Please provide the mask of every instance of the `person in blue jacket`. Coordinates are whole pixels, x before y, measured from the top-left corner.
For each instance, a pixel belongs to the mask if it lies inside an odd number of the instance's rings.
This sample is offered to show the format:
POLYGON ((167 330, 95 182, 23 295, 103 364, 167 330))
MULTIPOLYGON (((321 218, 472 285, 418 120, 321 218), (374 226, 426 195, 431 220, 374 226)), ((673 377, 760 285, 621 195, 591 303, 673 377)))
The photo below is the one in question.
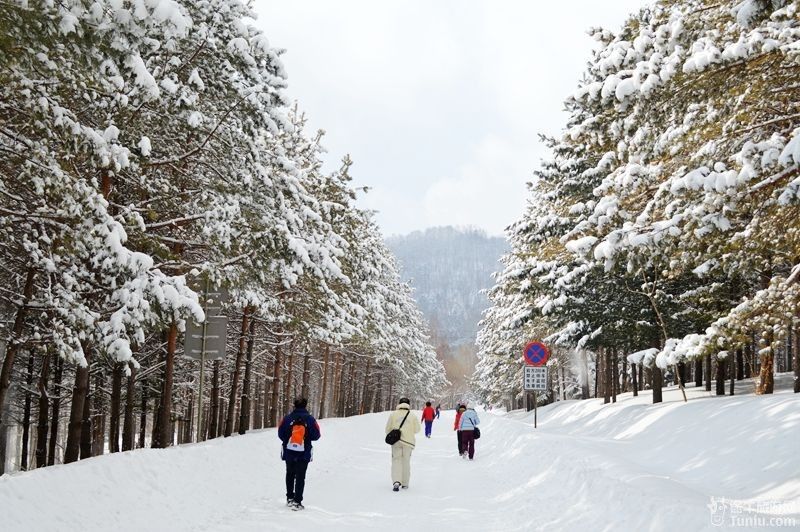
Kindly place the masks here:
POLYGON ((305 484, 305 478, 308 465, 312 458, 312 442, 318 440, 321 435, 318 423, 310 414, 307 409, 307 398, 300 397, 294 400, 294 410, 283 418, 278 429, 278 436, 282 443, 282 458, 286 464, 286 488, 287 506, 294 510, 301 510, 305 508, 302 503, 305 484))
POLYGON ((474 432, 480 422, 475 409, 468 406, 466 410, 461 416, 459 422, 459 431, 461 431, 462 453, 462 458, 468 456, 469 460, 473 460, 475 451, 475 441, 474 432))

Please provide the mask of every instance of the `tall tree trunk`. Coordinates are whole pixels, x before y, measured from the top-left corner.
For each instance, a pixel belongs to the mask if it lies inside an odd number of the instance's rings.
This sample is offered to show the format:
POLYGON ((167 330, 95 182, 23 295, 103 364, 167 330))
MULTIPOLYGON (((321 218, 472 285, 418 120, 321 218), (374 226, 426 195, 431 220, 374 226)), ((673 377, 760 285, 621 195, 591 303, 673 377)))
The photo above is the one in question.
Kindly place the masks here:
POLYGON ((253 412, 253 428, 256 430, 261 429, 263 425, 263 400, 264 396, 262 388, 262 381, 256 377, 255 381, 256 383, 254 395, 255 401, 253 412))
POLYGON ((688 373, 687 368, 687 364, 682 361, 677 364, 677 376, 679 385, 686 386, 688 373))
MULTIPOLYGON (((0 426, 7 422, 3 418, 5 410, 4 407, 8 390, 10 386, 10 380, 16 355, 23 344, 22 334, 24 329, 25 319, 34 288, 35 270, 31 267, 27 272, 25 284, 23 288, 22 300, 17 312, 6 349, 5 355, 0 373, 0 426)), ((0 464, 0 474, 2 474, 4 469, 4 459, 0 464)))
POLYGON ((32 398, 31 390, 33 383, 33 374, 35 359, 33 349, 29 354, 26 377, 26 384, 22 424, 23 428, 21 453, 20 462, 20 468, 24 471, 28 470, 28 463, 29 445, 31 420, 32 398))
POLYGON ((48 383, 51 356, 49 351, 46 351, 43 358, 41 371, 37 386, 39 393, 37 423, 36 468, 45 467, 47 463, 47 445, 49 404, 48 383))
POLYGON ((737 367, 737 357, 734 353, 734 355, 730 355, 729 374, 730 380, 729 389, 729 393, 732 397, 735 391, 734 389, 735 387, 737 367))
POLYGON ((325 414, 326 398, 328 386, 329 360, 330 346, 326 344, 323 364, 322 369, 323 370, 322 387, 320 395, 320 398, 318 414, 320 418, 324 418, 325 414))
POLYGON ((309 398, 310 362, 311 357, 309 351, 304 355, 303 368, 302 381, 301 392, 301 396, 307 399, 309 398))
POLYGON ((275 358, 273 364, 273 375, 271 385, 272 393, 270 403, 270 427, 276 427, 278 422, 278 412, 280 397, 279 398, 280 388, 280 379, 282 358, 280 340, 275 349, 275 358))
POLYGON ((92 404, 93 407, 92 412, 92 451, 91 456, 99 456, 104 454, 105 442, 105 414, 106 410, 103 389, 105 385, 105 375, 101 370, 96 376, 92 404))
POLYGON ((629 382, 628 377, 628 367, 627 356, 625 356, 623 351, 622 363, 621 376, 622 381, 621 388, 621 393, 624 393, 628 391, 628 386, 629 382))
POLYGON ((119 452, 120 448, 119 442, 120 434, 120 419, 121 399, 122 377, 123 368, 121 363, 115 363, 112 372, 112 384, 110 410, 109 429, 109 452, 114 453, 119 452))
POLYGON ((597 354, 595 354, 595 358, 594 393, 594 399, 598 398, 601 379, 600 378, 601 366, 602 362, 601 357, 597 354))
POLYGON ((134 424, 135 383, 137 370, 136 367, 130 367, 130 374, 127 378, 126 399, 122 435, 122 451, 132 450, 134 447, 134 435, 135 431, 134 424))
POLYGON ((611 357, 612 398, 612 403, 616 403, 619 384, 617 350, 618 349, 614 348, 610 355, 611 357))
POLYGON ((168 426, 167 441, 170 442, 170 446, 176 439, 176 425, 177 425, 175 416, 171 415, 169 421, 168 426))
POLYGON ((224 437, 228 437, 232 435, 234 429, 236 406, 241 365, 246 351, 246 342, 249 325, 249 307, 245 307, 243 311, 239 342, 232 375, 226 421, 224 431, 224 437))
POLYGON ((743 348, 739 347, 736 352, 736 380, 743 380, 744 378, 745 365, 744 360, 744 353, 743 348))
POLYGON ((247 354, 245 364, 244 378, 242 388, 240 413, 239 428, 239 434, 243 436, 250 427, 250 417, 251 405, 250 396, 251 374, 252 361, 255 336, 255 320, 251 320, 249 327, 249 336, 247 344, 247 354))
POLYGON ((337 417, 344 417, 348 390, 345 386, 345 375, 347 371, 347 361, 344 353, 342 353, 342 366, 340 370, 339 381, 338 385, 339 391, 339 402, 337 405, 337 417))
POLYGON ((348 372, 349 378, 345 378, 344 384, 345 388, 345 392, 343 395, 344 400, 342 408, 344 417, 352 416, 352 407, 354 395, 354 385, 356 362, 355 356, 348 364, 348 372))
POLYGON ((194 431, 195 408, 194 395, 193 393, 189 395, 189 402, 184 419, 183 436, 183 443, 191 443, 194 431))
POLYGON ((638 368, 638 372, 639 388, 640 390, 644 389, 644 368, 642 364, 639 364, 638 368))
POLYGON ((712 362, 711 355, 705 355, 705 391, 711 391, 711 384, 712 366, 712 362))
POLYGON ((163 382, 161 388, 154 400, 152 424, 150 439, 150 444, 151 448, 155 448, 157 444, 161 441, 160 435, 161 431, 160 421, 161 417, 161 411, 160 396, 163 391, 163 382))
POLYGON ((368 390, 370 373, 371 363, 371 358, 368 358, 365 370, 362 392, 361 397, 361 402, 359 410, 359 414, 363 415, 366 413, 367 405, 369 398, 368 390))
POLYGON ((224 429, 225 416, 226 408, 225 410, 226 401, 224 397, 220 397, 220 408, 218 414, 217 426, 220 431, 217 436, 222 436, 224 432, 223 427, 224 429))
MULTIPOLYGON (((653 394, 653 404, 659 403, 663 401, 663 373, 654 359, 651 373, 651 377, 653 394)), ((662 331, 663 337, 655 339, 653 347, 659 349, 663 349, 664 344, 662 343, 666 341, 666 332, 665 327, 660 319, 662 326, 662 331)))
POLYGON ((377 412, 382 410, 383 400, 384 377, 381 371, 379 375, 374 399, 371 412, 377 412))
POLYGON ((588 358, 588 354, 586 349, 581 349, 581 360, 583 372, 581 395, 582 399, 590 399, 590 383, 588 358))
POLYGON ((210 402, 209 424, 208 431, 208 437, 210 440, 219 436, 219 427, 218 423, 220 402, 220 370, 221 360, 215 360, 213 363, 212 390, 210 402))
POLYGON ((771 347, 771 340, 770 343, 770 348, 767 352, 759 353, 760 363, 759 382, 756 391, 757 394, 772 394, 774 390, 774 351, 771 347))
POLYGON ((346 404, 348 415, 352 415, 356 412, 355 408, 357 388, 356 369, 357 364, 355 358, 351 363, 350 375, 349 382, 350 386, 349 400, 347 406, 346 404))
POLYGON ((653 404, 659 403, 663 401, 662 389, 663 387, 663 376, 662 371, 654 362, 651 374, 652 380, 653 400, 653 404))
POLYGON ((610 350, 603 348, 599 354, 599 358, 601 362, 601 369, 602 373, 601 378, 601 385, 604 405, 610 402, 611 367, 610 360, 610 350))
POLYGON ((272 377, 271 373, 274 371, 272 366, 268 366, 264 378, 264 406, 263 410, 264 420, 261 426, 265 428, 269 427, 270 415, 270 397, 272 397, 272 377))
POLYGON ((288 355, 286 358, 286 368, 284 384, 283 399, 283 412, 287 412, 291 410, 292 406, 292 392, 291 388, 292 382, 292 377, 294 361, 294 355, 293 342, 289 343, 288 355))
POLYGON ((634 397, 638 396, 639 389, 637 375, 637 364, 631 363, 631 373, 632 381, 633 395, 634 397))
POLYGON ((339 382, 340 360, 339 353, 334 352, 333 357, 333 369, 331 387, 332 387, 331 408, 334 416, 337 415, 339 392, 339 382))
POLYGON ((81 414, 80 435, 79 452, 80 450, 80 459, 85 459, 92 456, 92 447, 93 439, 91 418, 92 406, 94 395, 91 391, 90 374, 87 378, 87 393, 85 401, 83 403, 83 409, 81 414))
POLYGON ((167 333, 167 341, 163 381, 157 421, 158 427, 158 432, 154 431, 152 445, 153 448, 165 448, 172 445, 174 433, 171 421, 172 415, 172 401, 174 370, 174 362, 176 349, 177 335, 177 325, 173 322, 170 327, 167 333))
POLYGON ((50 427, 50 440, 48 446, 47 466, 55 465, 57 444, 59 432, 60 418, 61 391, 60 387, 62 382, 64 361, 60 356, 56 356, 53 386, 53 400, 50 427))
POLYGON ((147 415, 149 396, 149 386, 147 380, 142 381, 141 405, 140 412, 139 441, 137 446, 140 448, 146 448, 146 442, 147 415))
POLYGON ((716 390, 716 396, 725 395, 725 371, 726 367, 725 360, 718 358, 716 362, 716 382, 715 386, 716 390))
POLYGON ((4 421, 0 425, 0 475, 5 474, 5 467, 7 459, 8 444, 10 424, 10 404, 6 403, 2 409, 0 415, 4 421))
POLYGON ((81 446, 82 424, 84 406, 88 401, 89 377, 89 365, 91 361, 91 351, 84 344, 83 349, 86 361, 86 367, 79 366, 76 370, 71 405, 70 417, 67 434, 67 438, 64 455, 64 463, 69 463, 77 461, 80 456, 81 446))

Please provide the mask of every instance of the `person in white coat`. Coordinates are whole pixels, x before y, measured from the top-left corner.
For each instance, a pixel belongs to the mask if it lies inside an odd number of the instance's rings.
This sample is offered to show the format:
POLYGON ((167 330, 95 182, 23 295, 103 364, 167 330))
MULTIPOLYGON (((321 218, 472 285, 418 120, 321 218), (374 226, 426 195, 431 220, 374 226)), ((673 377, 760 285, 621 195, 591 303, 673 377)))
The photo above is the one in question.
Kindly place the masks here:
POLYGON ((386 434, 395 429, 399 429, 401 433, 400 440, 391 446, 392 450, 392 464, 391 471, 393 486, 393 491, 399 491, 400 488, 407 489, 409 485, 410 475, 410 461, 412 452, 415 447, 415 434, 421 431, 421 425, 416 415, 412 415, 410 411, 410 401, 406 398, 401 398, 397 407, 390 415, 387 421, 385 430, 386 434))

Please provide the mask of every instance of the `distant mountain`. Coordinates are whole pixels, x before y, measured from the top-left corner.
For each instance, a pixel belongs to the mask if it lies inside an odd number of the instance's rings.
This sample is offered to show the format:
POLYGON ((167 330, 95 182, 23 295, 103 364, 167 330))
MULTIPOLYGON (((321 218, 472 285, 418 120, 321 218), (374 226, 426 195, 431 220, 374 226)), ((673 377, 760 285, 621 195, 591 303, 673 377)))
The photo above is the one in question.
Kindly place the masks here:
POLYGON ((458 228, 447 226, 414 232, 405 236, 394 236, 387 239, 388 245, 400 262, 401 274, 416 288, 415 297, 422 311, 431 323, 432 331, 438 341, 454 346, 474 343, 482 311, 488 307, 488 300, 480 291, 493 285, 491 274, 500 269, 499 259, 508 249, 507 241, 501 237, 491 237, 481 230, 470 228, 458 228))

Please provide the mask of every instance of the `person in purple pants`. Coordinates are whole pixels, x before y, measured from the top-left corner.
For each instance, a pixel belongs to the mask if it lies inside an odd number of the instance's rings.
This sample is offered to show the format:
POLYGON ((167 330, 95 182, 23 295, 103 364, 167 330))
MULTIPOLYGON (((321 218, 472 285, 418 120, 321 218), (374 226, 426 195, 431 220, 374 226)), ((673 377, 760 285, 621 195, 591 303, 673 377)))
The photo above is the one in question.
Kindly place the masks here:
POLYGON ((474 409, 468 407, 465 412, 461 415, 459 422, 461 434, 462 450, 462 457, 468 456, 469 460, 473 460, 475 451, 475 439, 474 434, 480 421, 474 409))

